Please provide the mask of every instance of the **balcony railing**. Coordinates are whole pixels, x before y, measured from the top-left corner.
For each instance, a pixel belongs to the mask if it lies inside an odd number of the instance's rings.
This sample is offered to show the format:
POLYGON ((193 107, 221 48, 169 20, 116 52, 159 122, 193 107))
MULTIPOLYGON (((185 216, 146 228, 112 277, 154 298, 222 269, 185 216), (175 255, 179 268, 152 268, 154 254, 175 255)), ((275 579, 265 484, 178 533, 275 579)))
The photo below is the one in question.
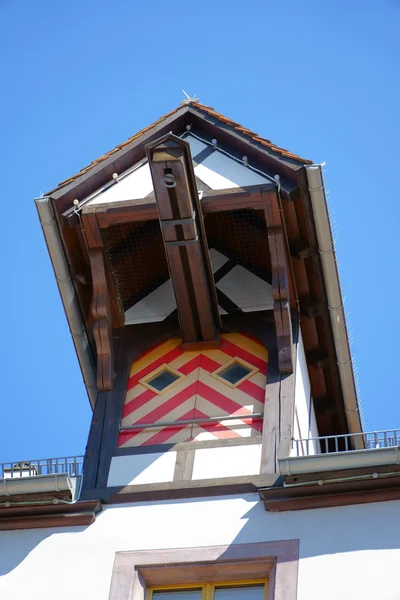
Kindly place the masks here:
POLYGON ((357 450, 369 450, 373 449, 394 447, 400 445, 400 429, 394 429, 390 430, 386 430, 370 432, 365 432, 357 434, 349 434, 298 439, 293 439, 293 456, 306 456, 320 454, 342 452, 357 450))
POLYGON ((53 458, 14 462, 10 463, 0 463, 0 479, 20 477, 31 477, 40 475, 67 474, 71 477, 77 477, 82 475, 83 469, 83 456, 72 456, 74 457, 53 458))

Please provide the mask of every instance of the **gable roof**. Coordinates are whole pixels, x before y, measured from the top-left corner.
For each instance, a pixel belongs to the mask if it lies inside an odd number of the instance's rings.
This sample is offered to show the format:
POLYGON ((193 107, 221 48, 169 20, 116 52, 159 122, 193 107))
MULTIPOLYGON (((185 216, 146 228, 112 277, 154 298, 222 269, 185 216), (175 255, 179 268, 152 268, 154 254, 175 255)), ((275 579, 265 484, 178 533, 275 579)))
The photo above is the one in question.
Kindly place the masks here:
POLYGON ((181 102, 181 105, 161 117, 150 125, 136 133, 125 141, 92 162, 74 175, 59 183, 57 190, 71 183, 83 175, 87 173, 94 167, 105 160, 160 124, 167 119, 180 111, 184 105, 192 105, 198 110, 210 116, 215 118, 222 124, 228 125, 246 137, 251 141, 256 142, 283 157, 297 162, 301 165, 308 164, 313 164, 313 161, 303 158, 276 145, 271 141, 258 135, 258 134, 226 117, 211 107, 209 107, 195 100, 189 100, 181 102))

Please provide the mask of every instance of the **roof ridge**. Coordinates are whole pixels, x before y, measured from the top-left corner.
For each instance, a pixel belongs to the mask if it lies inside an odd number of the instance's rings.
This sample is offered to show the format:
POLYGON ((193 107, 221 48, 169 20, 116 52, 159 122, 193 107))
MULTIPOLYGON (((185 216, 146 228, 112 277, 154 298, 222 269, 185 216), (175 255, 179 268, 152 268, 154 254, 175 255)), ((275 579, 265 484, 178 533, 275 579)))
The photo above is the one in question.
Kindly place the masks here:
POLYGON ((312 164, 313 161, 303 158, 287 150, 276 145, 268 139, 261 136, 240 124, 226 117, 214 109, 200 102, 199 100, 190 98, 182 101, 180 105, 171 111, 162 116, 151 124, 145 127, 114 148, 93 161, 74 175, 66 179, 59 183, 56 189, 67 185, 116 152, 120 150, 145 133, 177 112, 184 106, 189 106, 202 111, 215 118, 221 122, 233 128, 240 133, 257 143, 286 158, 305 164, 312 164))

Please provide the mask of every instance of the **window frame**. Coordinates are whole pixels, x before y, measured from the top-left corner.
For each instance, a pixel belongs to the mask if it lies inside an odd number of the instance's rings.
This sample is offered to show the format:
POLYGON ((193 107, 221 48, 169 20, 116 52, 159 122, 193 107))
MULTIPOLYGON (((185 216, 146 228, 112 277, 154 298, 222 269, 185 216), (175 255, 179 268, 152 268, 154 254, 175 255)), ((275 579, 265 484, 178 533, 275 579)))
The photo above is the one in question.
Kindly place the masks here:
POLYGON ((243 359, 237 356, 234 356, 226 363, 222 365, 218 368, 211 374, 214 378, 228 386, 232 388, 236 388, 255 374, 260 370, 260 369, 249 363, 243 359), (227 370, 231 366, 236 363, 239 364, 248 369, 249 369, 249 372, 235 383, 233 384, 227 380, 220 376, 220 373, 227 370))
POLYGON ((204 582, 193 584, 185 584, 173 585, 175 584, 151 586, 147 589, 147 600, 154 600, 153 593, 159 591, 176 591, 197 590, 201 591, 201 600, 214 600, 216 588, 224 588, 231 587, 236 588, 258 586, 264 585, 263 600, 267 600, 268 590, 268 578, 259 578, 261 579, 241 580, 236 580, 204 582))
POLYGON ((258 542, 213 546, 191 547, 167 549, 116 552, 110 590, 109 600, 148 600, 148 589, 158 587, 175 589, 180 586, 187 589, 193 581, 197 581, 197 588, 211 580, 218 583, 226 581, 234 582, 253 581, 261 578, 268 581, 267 590, 267 600, 296 600, 299 557, 299 539, 291 539, 269 542, 258 542))
POLYGON ((137 382, 158 395, 161 395, 173 388, 176 385, 187 377, 186 375, 176 370, 169 365, 164 363, 146 375, 141 379, 137 382), (158 375, 165 370, 178 378, 172 382, 161 390, 159 390, 151 385, 150 380, 154 379, 158 375))

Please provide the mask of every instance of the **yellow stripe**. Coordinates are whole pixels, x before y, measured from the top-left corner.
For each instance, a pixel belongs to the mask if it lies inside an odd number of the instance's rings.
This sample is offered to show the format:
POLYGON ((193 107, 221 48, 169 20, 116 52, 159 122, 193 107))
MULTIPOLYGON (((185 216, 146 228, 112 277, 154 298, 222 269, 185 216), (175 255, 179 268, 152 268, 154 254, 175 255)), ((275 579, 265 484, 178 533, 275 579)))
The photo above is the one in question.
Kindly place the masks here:
POLYGON ((257 342, 242 335, 237 333, 223 334, 221 337, 243 349, 253 354, 262 360, 267 361, 268 357, 268 352, 266 348, 257 342))
POLYGON ((177 370, 184 365, 197 356, 202 353, 199 351, 185 351, 182 355, 178 357, 174 360, 172 362, 168 363, 172 368, 177 370))
POLYGON ((213 360, 222 366, 223 365, 231 360, 232 360, 232 356, 229 355, 220 350, 216 349, 214 350, 205 350, 201 353, 205 356, 213 360))
POLYGON ((131 367, 130 376, 132 376, 148 366, 153 362, 161 357, 181 344, 182 340, 180 338, 176 338, 167 341, 158 346, 151 351, 142 358, 134 362, 131 367))

